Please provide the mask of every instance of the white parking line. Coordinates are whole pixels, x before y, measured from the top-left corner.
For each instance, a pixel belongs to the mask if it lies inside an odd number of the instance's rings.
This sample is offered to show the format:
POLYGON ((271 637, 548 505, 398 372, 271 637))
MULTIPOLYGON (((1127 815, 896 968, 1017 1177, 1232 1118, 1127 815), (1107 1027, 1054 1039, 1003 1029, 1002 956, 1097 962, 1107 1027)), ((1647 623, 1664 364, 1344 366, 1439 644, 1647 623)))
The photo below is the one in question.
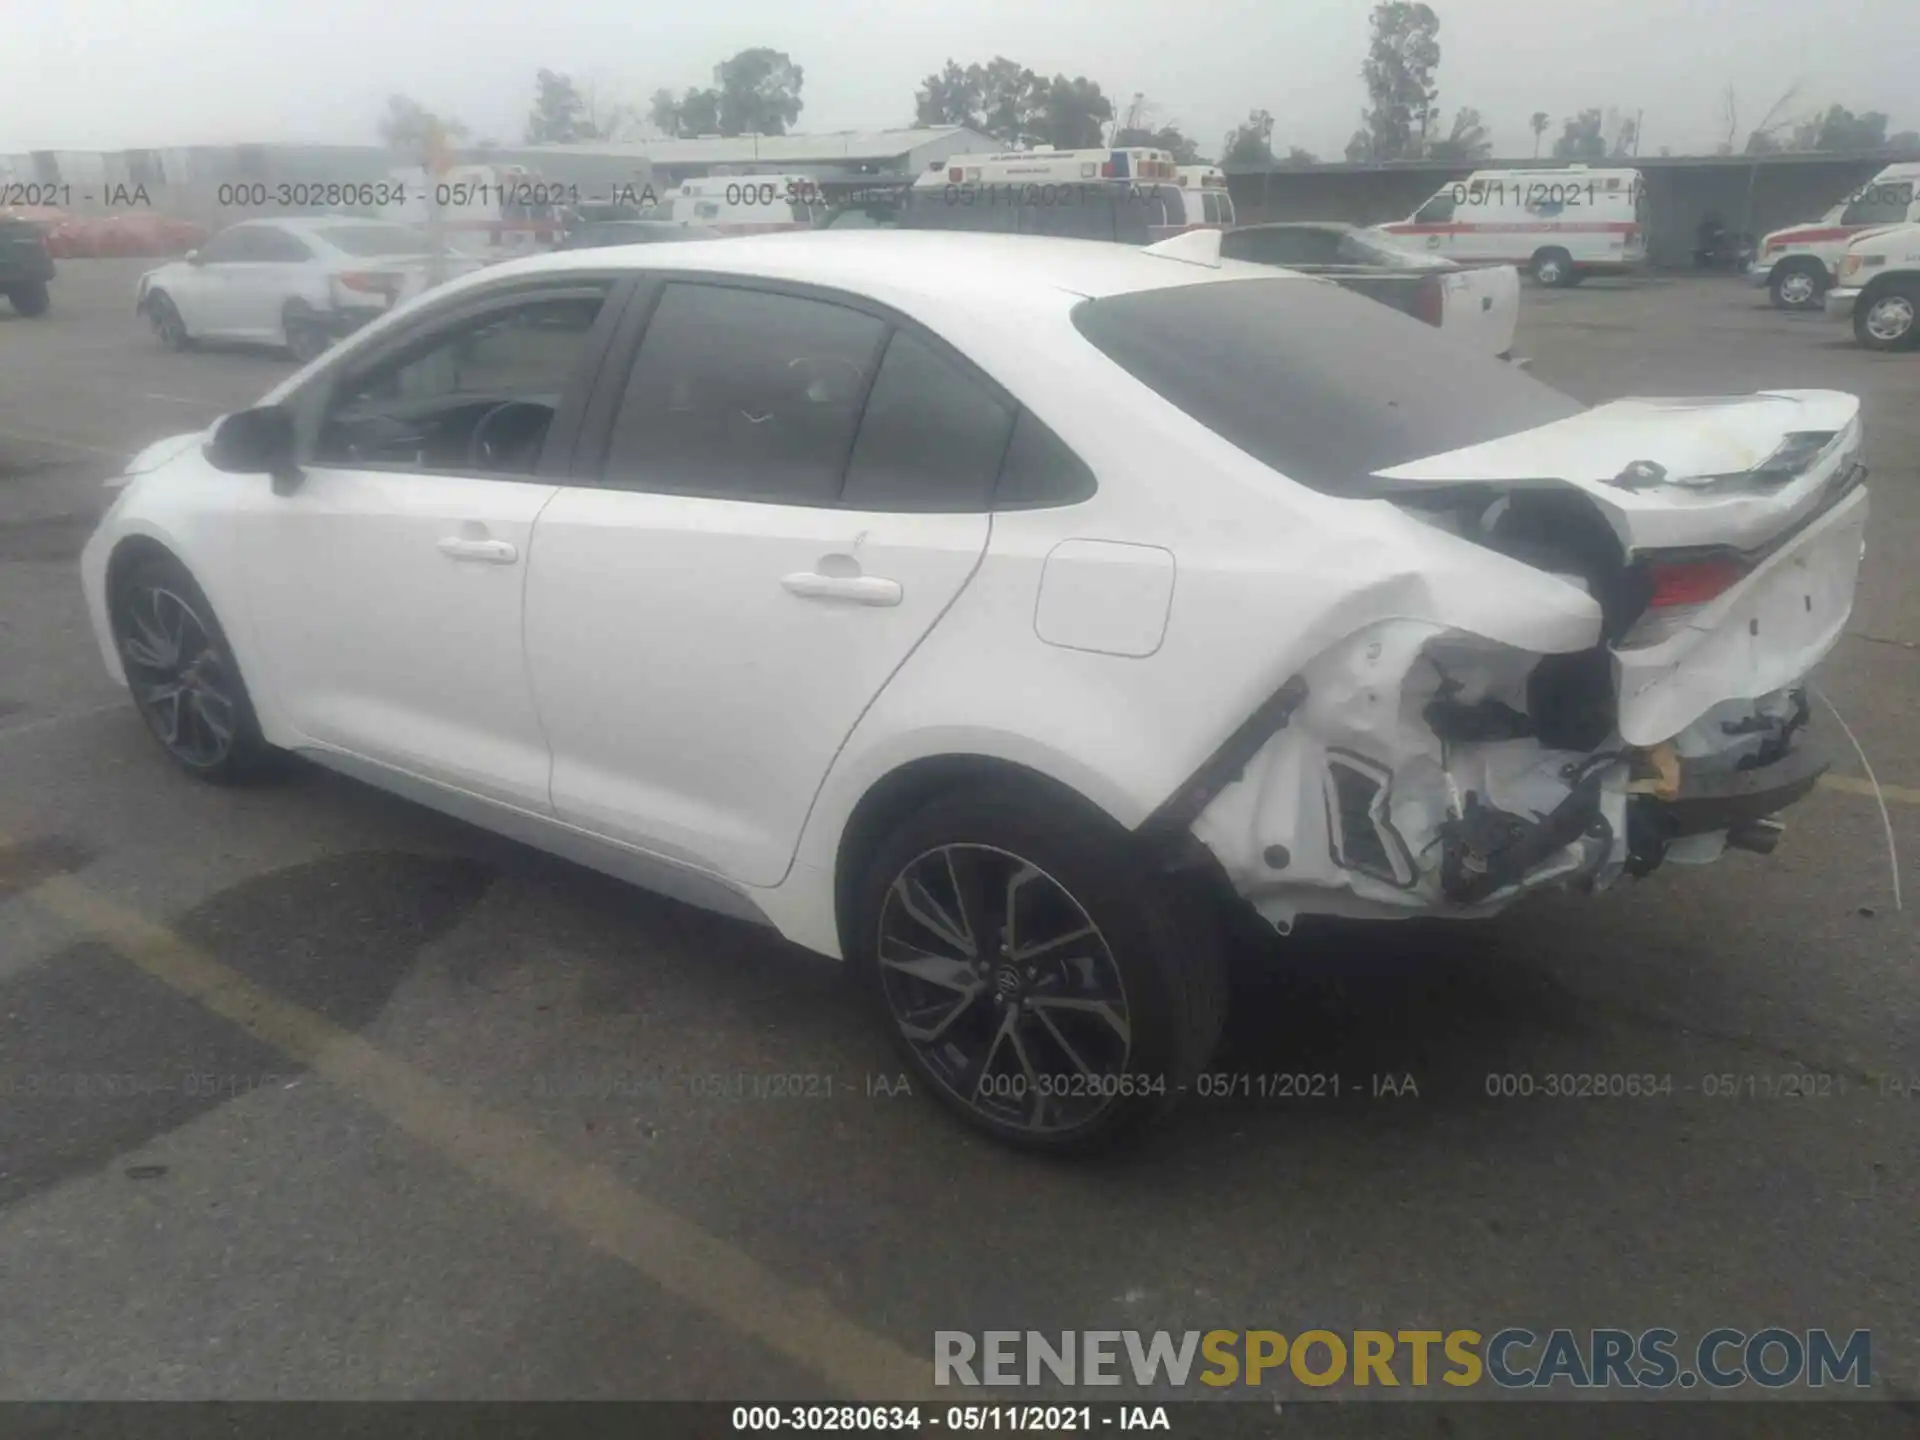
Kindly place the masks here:
POLYGON ((129 708, 130 701, 122 699, 92 707, 82 711, 43 717, 11 725, 0 725, 0 741, 26 734, 67 725, 108 713, 123 711, 129 708))
POLYGON ((130 459, 135 452, 107 448, 40 432, 25 430, 15 427, 0 427, 0 437, 11 438, 33 444, 56 446, 110 458, 119 461, 130 459))
POLYGON ((205 409, 218 410, 224 408, 220 403, 196 398, 175 396, 154 392, 141 392, 140 398, 196 407, 205 409))

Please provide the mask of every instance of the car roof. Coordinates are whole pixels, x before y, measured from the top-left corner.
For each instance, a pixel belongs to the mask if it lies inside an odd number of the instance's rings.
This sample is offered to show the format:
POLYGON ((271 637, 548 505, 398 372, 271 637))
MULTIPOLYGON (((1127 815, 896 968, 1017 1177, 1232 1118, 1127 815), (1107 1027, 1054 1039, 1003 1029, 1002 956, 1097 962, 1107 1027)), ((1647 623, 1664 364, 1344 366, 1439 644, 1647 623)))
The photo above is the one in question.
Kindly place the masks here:
POLYGON ((306 235, 324 235, 327 230, 375 225, 406 229, 418 229, 404 221, 382 217, 331 214, 326 215, 258 216, 237 222, 230 229, 271 226, 306 235))
MULTIPOLYGON (((1063 299, 1096 298, 1179 285, 1234 280, 1312 283, 1270 267, 1229 260, 1213 265, 1186 262, 1117 242, 983 233, 876 229, 872 230, 817 230, 738 236, 619 251, 564 251, 502 263, 482 273, 492 278, 593 269, 706 272, 819 284, 925 312, 977 306, 1058 308, 1063 299)), ((483 283, 477 275, 455 283, 465 286, 483 283)))

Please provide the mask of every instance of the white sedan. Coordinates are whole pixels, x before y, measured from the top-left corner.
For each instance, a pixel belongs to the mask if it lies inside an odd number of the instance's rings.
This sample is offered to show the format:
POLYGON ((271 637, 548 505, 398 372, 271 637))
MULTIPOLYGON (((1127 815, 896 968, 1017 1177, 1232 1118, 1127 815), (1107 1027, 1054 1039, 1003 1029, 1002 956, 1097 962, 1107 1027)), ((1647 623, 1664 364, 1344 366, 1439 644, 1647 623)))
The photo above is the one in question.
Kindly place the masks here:
MULTIPOLYGON (((135 306, 168 349, 185 349, 202 340, 246 342, 281 347, 299 361, 311 360, 336 340, 426 288, 433 271, 432 244, 424 231, 386 221, 338 215, 243 221, 216 234, 202 248, 141 276, 135 306)), ((442 258, 442 276, 449 278, 479 269, 482 261, 452 252, 442 258)))
POLYGON ((1206 1064, 1226 1005, 1221 918, 1485 916, 1544 886, 1597 890, 1662 862, 1773 848, 1777 813, 1810 789, 1824 765, 1808 739, 1806 678, 1849 618, 1867 513, 1857 400, 1814 390, 1587 407, 1384 306, 1286 271, 1084 241, 866 230, 591 250, 514 261, 452 283, 380 319, 241 413, 145 450, 83 556, 84 586, 105 658, 172 759, 212 781, 256 775, 289 751, 853 963, 910 1061, 944 1102, 1002 1139, 1044 1148, 1091 1145, 1166 1107, 1206 1064))

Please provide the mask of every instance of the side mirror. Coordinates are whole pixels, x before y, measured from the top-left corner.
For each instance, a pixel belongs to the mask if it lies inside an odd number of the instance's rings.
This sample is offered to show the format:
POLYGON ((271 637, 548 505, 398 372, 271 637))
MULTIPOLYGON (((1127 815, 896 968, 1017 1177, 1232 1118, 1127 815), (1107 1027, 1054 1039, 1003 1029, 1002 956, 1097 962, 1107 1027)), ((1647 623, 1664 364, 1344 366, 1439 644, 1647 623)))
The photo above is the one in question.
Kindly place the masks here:
POLYGON ((201 251, 197 249, 187 251, 183 258, 187 264, 197 266, 203 266, 206 262, 202 256, 201 251))
POLYGON ((219 420, 204 451, 206 459, 216 470, 232 474, 268 474, 278 482, 299 478, 295 463, 296 439, 292 412, 278 406, 266 406, 232 413, 219 420))

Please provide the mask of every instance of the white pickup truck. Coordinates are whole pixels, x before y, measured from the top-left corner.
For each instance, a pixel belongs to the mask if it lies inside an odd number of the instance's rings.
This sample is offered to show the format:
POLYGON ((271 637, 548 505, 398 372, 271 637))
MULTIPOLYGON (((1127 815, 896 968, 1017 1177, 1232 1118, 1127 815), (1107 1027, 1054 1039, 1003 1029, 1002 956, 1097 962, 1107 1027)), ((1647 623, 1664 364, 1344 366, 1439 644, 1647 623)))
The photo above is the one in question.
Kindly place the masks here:
POLYGON ((1849 244, 1836 265, 1836 285, 1825 293, 1826 313, 1837 318, 1851 318, 1857 339, 1866 348, 1885 351, 1909 349, 1920 343, 1920 223, 1870 231, 1849 244))
POLYGON ((1511 359, 1521 288, 1515 265, 1466 266, 1445 258, 1396 245, 1392 240, 1351 225, 1332 222, 1280 223, 1239 226, 1220 235, 1220 258, 1279 266, 1324 278, 1410 314, 1470 348, 1511 359))

